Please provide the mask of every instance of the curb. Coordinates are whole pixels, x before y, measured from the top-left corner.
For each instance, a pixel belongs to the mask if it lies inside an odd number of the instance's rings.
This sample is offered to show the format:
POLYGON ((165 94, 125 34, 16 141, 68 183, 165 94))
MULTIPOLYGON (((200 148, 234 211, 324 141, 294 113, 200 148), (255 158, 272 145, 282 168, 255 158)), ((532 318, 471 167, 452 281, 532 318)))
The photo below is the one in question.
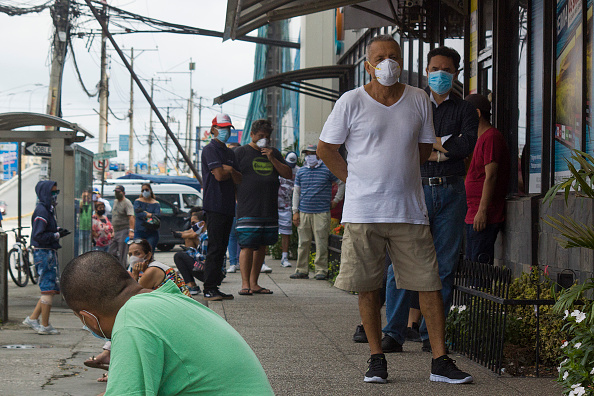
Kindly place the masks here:
MULTIPOLYGON (((6 221, 19 219, 18 218, 18 216, 15 216, 11 217, 6 217, 2 219, 2 221, 6 221)), ((22 215, 21 218, 30 217, 34 213, 32 210, 32 212, 22 215)))

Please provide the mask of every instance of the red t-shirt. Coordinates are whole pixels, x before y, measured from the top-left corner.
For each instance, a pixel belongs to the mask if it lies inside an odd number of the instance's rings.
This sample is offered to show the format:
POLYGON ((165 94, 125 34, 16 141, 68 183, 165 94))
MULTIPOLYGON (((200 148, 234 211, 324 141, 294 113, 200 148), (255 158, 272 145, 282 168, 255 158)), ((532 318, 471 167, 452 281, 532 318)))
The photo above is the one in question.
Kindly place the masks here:
POLYGON ((504 214, 505 196, 507 195, 509 179, 510 165, 509 151, 506 143, 501 133, 495 128, 491 128, 486 131, 478 138, 474 151, 472 160, 468 170, 465 182, 467 202, 468 209, 465 220, 465 224, 473 224, 475 216, 479 208, 484 182, 486 177, 485 170, 485 166, 493 162, 497 162, 498 166, 496 185, 493 197, 491 203, 487 209, 487 224, 499 223, 504 221, 504 214))

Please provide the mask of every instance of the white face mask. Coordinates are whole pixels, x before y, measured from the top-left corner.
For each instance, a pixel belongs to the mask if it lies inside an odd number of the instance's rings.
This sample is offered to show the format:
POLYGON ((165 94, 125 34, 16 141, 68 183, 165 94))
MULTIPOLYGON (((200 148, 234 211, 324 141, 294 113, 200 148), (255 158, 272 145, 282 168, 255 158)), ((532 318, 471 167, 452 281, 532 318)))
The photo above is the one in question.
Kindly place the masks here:
POLYGON ((305 156, 305 161, 308 167, 315 167, 318 163, 318 159, 316 155, 311 154, 305 156))
POLYGON ((256 145, 260 148, 266 148, 268 145, 268 139, 264 138, 262 138, 256 142, 256 145))
POLYGON ((150 191, 144 191, 143 193, 142 191, 142 196, 147 199, 151 197, 151 195, 150 191))
POLYGON ((128 261, 130 267, 132 267, 136 264, 141 262, 145 260, 144 259, 137 256, 131 255, 133 256, 129 256, 128 261))
POLYGON ((375 69, 375 77, 380 84, 384 86, 391 86, 395 84, 398 80, 401 74, 401 68, 399 63, 391 59, 386 59, 381 62, 375 67, 368 62, 370 66, 375 69))

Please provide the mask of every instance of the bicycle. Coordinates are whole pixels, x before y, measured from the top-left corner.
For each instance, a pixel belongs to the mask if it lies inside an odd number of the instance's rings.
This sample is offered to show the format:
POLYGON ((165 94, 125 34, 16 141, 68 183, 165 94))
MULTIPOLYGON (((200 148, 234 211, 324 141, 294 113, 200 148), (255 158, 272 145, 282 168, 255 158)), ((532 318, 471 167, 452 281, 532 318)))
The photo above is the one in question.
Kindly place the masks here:
MULTIPOLYGON (((34 260, 32 256, 32 250, 27 245, 27 237, 23 235, 19 238, 18 233, 18 227, 7 231, 8 232, 14 232, 16 242, 13 247, 9 252, 9 264, 8 269, 11 277, 17 286, 21 287, 25 287, 30 279, 33 284, 37 284, 38 279, 38 275, 34 264, 34 260)), ((30 227, 21 227, 21 229, 28 228, 30 227)))

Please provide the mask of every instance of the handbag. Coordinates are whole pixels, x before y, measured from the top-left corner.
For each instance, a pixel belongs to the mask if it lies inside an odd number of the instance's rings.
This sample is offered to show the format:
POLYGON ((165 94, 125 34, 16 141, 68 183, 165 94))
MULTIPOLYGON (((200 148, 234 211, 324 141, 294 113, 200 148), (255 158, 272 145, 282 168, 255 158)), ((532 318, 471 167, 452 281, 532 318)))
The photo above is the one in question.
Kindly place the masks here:
POLYGON ((161 224, 160 218, 156 215, 152 215, 150 219, 149 217, 145 222, 145 229, 150 230, 154 231, 159 229, 161 224))

